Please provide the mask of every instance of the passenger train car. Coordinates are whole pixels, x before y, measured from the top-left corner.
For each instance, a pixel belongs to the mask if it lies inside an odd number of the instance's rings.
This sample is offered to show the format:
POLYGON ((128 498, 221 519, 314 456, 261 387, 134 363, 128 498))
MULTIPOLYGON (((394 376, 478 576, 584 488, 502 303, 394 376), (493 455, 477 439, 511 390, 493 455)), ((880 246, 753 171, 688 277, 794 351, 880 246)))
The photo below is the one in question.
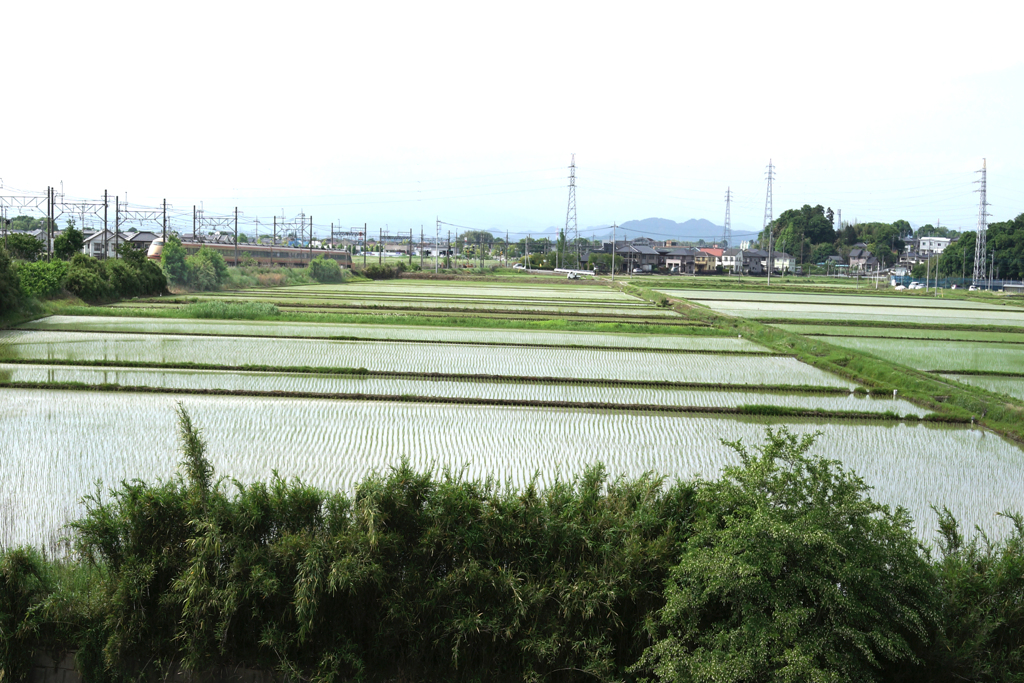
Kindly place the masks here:
MULTIPOLYGON (((248 257, 256 260, 257 265, 264 267, 306 267, 313 258, 319 256, 336 261, 341 268, 352 268, 352 255, 345 251, 276 246, 247 244, 239 244, 236 249, 235 244, 187 242, 183 241, 182 245, 185 249, 187 255, 195 255, 203 246, 220 253, 227 264, 236 266, 245 263, 248 257)), ((163 239, 157 238, 150 246, 147 253, 147 259, 160 260, 164 243, 163 239)))

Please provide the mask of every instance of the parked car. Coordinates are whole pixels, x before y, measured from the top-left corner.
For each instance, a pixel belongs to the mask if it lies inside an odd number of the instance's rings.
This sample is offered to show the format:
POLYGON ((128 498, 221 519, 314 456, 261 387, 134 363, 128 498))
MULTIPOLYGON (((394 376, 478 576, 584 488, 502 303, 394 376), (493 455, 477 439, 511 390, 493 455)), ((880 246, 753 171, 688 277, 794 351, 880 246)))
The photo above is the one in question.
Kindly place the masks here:
POLYGON ((643 274, 646 272, 641 268, 637 267, 632 270, 633 275, 634 274, 643 274))
POLYGON ((518 263, 513 265, 513 269, 524 270, 526 269, 526 265, 518 263))

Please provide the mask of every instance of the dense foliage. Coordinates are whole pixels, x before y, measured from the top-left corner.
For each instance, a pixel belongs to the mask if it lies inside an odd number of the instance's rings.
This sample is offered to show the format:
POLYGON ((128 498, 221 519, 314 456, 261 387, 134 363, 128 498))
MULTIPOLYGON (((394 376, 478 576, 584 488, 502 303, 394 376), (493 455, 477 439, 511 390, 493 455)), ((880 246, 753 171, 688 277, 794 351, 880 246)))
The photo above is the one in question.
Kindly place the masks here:
POLYGON ((166 290, 166 280, 158 265, 146 259, 142 251, 135 249, 129 244, 121 244, 118 249, 119 259, 109 259, 101 261, 83 254, 76 254, 69 262, 63 288, 86 301, 98 301, 160 294, 166 290))
POLYGON ((34 261, 44 254, 44 243, 28 234, 14 233, 9 233, 6 238, 6 249, 11 258, 29 261, 34 261))
POLYGON ((208 247, 201 247, 196 254, 189 256, 177 236, 170 236, 161 250, 161 263, 163 272, 169 285, 200 291, 217 290, 228 278, 228 268, 224 259, 219 253, 208 247))
MULTIPOLYGON (((986 274, 991 270, 994 277, 1001 279, 1024 280, 1024 213, 1013 220, 993 223, 987 227, 986 243, 989 256, 994 253, 994 264, 986 259, 986 274)), ((972 276, 975 260, 976 232, 965 232, 956 244, 951 245, 943 252, 939 265, 940 272, 944 275, 959 277, 963 272, 968 277, 972 276)))
POLYGON ((406 264, 400 261, 397 265, 377 264, 372 264, 368 266, 359 273, 363 276, 375 280, 393 279, 398 277, 407 270, 406 264))
POLYGON ((899 665, 913 661, 934 627, 934 590, 928 565, 918 553, 907 514, 899 510, 894 513, 867 498, 867 485, 836 462, 806 456, 814 439, 768 430, 768 442, 754 454, 738 443, 733 444, 743 465, 725 469, 721 480, 700 484, 696 497, 699 514, 666 590, 667 603, 657 621, 665 636, 644 655, 661 681, 814 681, 888 680, 899 665))
POLYGON ((314 280, 321 283, 335 283, 344 281, 344 276, 341 269, 336 260, 332 259, 327 259, 322 255, 318 255, 309 264, 307 269, 310 277, 314 280))
POLYGON ((65 230, 61 232, 54 241, 54 256, 61 260, 69 260, 76 254, 82 252, 84 244, 84 234, 75 227, 74 221, 69 219, 65 230))
POLYGON ((21 302, 21 293, 19 277, 5 249, 0 245, 0 316, 18 308, 21 302))
POLYGON ((265 668, 295 680, 608 681, 652 677, 662 681, 1021 681, 1024 676, 1024 520, 1014 516, 1015 532, 1005 543, 964 539, 948 511, 941 511, 939 559, 918 547, 905 514, 871 502, 863 481, 834 462, 807 455, 813 438, 772 431, 755 454, 736 443, 741 465, 728 469, 720 480, 668 486, 650 475, 633 481, 609 480, 602 467, 591 467, 574 480, 516 490, 450 473, 416 473, 406 464, 363 481, 353 497, 323 492, 295 481, 229 485, 217 479, 200 432, 183 409, 178 413, 183 454, 179 476, 163 483, 124 482, 106 497, 88 496, 86 517, 72 524, 76 562, 47 562, 35 551, 17 548, 0 553, 0 680, 23 679, 32 651, 75 649, 79 667, 90 681, 155 679, 179 662, 192 671, 221 671, 241 665, 265 668))
POLYGON ((22 293, 26 296, 41 298, 47 298, 59 295, 63 290, 69 267, 64 261, 57 260, 50 262, 40 261, 20 263, 17 268, 22 293))

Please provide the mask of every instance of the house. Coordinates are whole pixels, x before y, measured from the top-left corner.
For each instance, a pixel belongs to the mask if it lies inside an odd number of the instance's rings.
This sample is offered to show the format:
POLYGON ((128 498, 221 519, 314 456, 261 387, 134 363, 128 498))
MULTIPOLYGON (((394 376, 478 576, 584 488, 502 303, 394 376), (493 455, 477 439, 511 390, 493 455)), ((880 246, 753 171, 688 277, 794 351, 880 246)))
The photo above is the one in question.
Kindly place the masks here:
POLYGON ((115 235, 114 231, 103 229, 85 238, 82 249, 82 253, 101 259, 106 258, 114 258, 116 255, 116 246, 123 242, 129 241, 131 234, 127 233, 119 233, 115 235))
POLYGON ((951 244, 951 239, 942 237, 922 237, 917 240, 919 253, 926 258, 935 255, 940 254, 951 244))
POLYGON ((640 268, 646 272, 652 271, 661 265, 661 256, 656 249, 647 246, 632 244, 634 245, 623 246, 616 250, 616 255, 620 257, 624 260, 627 270, 631 271, 636 268, 640 268))
POLYGON ((711 272, 716 271, 718 266, 721 264, 721 260, 725 250, 717 247, 703 247, 698 249, 709 256, 708 263, 708 267, 711 272))
POLYGON ((736 248, 731 248, 723 250, 720 261, 724 271, 728 273, 742 274, 743 270, 743 250, 736 248))
POLYGON ((745 249, 737 258, 741 261, 744 273, 752 275, 764 275, 767 271, 767 264, 768 254, 766 250, 756 249, 745 249))
POLYGON ((852 270, 874 270, 878 265, 878 260, 871 252, 864 248, 855 248, 850 250, 849 265, 852 270))
POLYGON ((681 274, 693 274, 695 271, 695 260, 698 250, 691 247, 682 247, 675 249, 670 249, 664 256, 664 260, 665 266, 673 272, 677 272, 681 274))
POLYGON ((713 273, 717 264, 717 258, 713 255, 701 249, 696 251, 694 263, 695 272, 700 273, 713 273))
POLYGON ((796 258, 786 252, 776 251, 772 251, 772 259, 774 264, 773 268, 773 272, 778 272, 783 273, 788 272, 792 273, 795 272, 796 262, 796 258))
POLYGON ((159 238, 158 234, 146 231, 141 232, 127 233, 128 241, 134 249, 148 252, 149 247, 155 240, 159 238))

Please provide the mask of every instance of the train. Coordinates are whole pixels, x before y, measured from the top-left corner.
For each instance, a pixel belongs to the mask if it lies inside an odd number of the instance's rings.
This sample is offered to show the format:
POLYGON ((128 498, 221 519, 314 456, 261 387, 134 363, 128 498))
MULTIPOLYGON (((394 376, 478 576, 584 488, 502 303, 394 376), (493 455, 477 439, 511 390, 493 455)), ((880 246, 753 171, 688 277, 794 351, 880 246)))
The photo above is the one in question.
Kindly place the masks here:
MULTIPOLYGON (((189 256, 194 255, 201 248, 206 247, 222 255, 227 264, 236 266, 245 264, 249 258, 254 259, 257 265, 263 267, 306 267, 313 258, 319 256, 334 260, 343 268, 352 268, 352 255, 346 251, 330 249, 313 249, 293 247, 244 244, 237 245, 213 242, 194 242, 182 241, 181 243, 189 256)), ((157 238, 151 243, 146 257, 153 260, 160 260, 164 242, 162 238, 157 238)))

